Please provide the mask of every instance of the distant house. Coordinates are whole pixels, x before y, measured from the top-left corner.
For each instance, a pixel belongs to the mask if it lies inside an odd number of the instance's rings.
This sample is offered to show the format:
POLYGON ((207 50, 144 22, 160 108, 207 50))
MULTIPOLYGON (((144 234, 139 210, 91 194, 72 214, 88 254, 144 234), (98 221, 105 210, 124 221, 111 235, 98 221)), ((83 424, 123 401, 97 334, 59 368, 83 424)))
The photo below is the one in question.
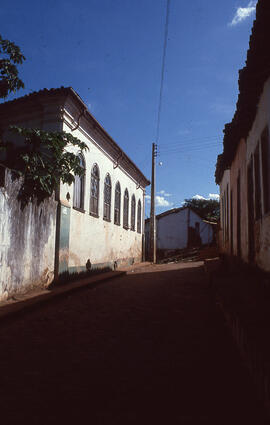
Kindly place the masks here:
POLYGON ((89 150, 81 154, 72 147, 68 148, 79 156, 81 165, 85 170, 85 176, 75 178, 75 183, 70 186, 61 184, 55 198, 46 201, 40 205, 30 204, 22 212, 16 197, 20 188, 20 181, 12 181, 11 174, 7 169, 3 175, 3 168, 0 177, 0 237, 0 258, 1 262, 0 277, 0 299, 8 296, 12 293, 33 285, 45 285, 60 273, 86 270, 86 267, 116 267, 121 264, 126 264, 142 261, 144 230, 144 205, 145 187, 150 183, 140 170, 90 113, 79 95, 71 88, 58 88, 60 89, 42 90, 0 105, 0 125, 3 138, 7 137, 6 130, 11 123, 22 127, 39 128, 46 131, 68 131, 87 144, 89 150))
POLYGON ((254 265, 266 271, 270 271, 270 121, 270 54, 264 45, 270 37, 270 7, 269 0, 259 0, 257 4, 257 12, 247 54, 246 66, 239 73, 239 94, 236 111, 231 123, 226 124, 224 131, 223 153, 218 157, 216 172, 216 181, 220 188, 221 212, 221 222, 219 238, 220 251, 229 259, 235 262, 240 261, 254 265))
MULTIPOLYGON (((213 243, 214 239, 214 227, 217 225, 203 219, 193 210, 189 207, 183 207, 179 208, 175 208, 164 212, 156 216, 157 248, 159 256, 162 256, 164 252, 181 250, 192 247, 198 247, 204 245, 209 245, 213 243)), ((146 253, 149 253, 150 245, 150 219, 146 219, 145 224, 146 253)))

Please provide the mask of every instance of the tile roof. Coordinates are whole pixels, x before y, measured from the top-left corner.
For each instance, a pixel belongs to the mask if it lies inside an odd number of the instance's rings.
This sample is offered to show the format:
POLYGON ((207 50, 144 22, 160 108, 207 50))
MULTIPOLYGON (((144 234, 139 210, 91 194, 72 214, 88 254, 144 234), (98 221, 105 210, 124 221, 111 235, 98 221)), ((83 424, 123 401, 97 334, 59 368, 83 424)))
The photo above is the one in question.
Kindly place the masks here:
POLYGON ((12 100, 0 103, 0 114, 6 112, 14 106, 20 105, 24 105, 28 103, 32 103, 33 101, 37 101, 41 98, 43 98, 61 95, 67 96, 71 95, 81 104, 82 104, 88 115, 95 123, 103 133, 110 141, 116 148, 119 151, 123 153, 123 157, 135 172, 139 174, 140 178, 140 182, 146 186, 150 184, 150 182, 136 165, 107 132, 89 111, 86 105, 76 91, 71 87, 63 87, 58 88, 44 89, 34 92, 28 94, 24 96, 19 97, 12 100))
POLYGON ((13 105, 35 100, 41 97, 44 97, 54 95, 63 94, 67 94, 72 90, 74 90, 70 87, 63 87, 63 86, 59 88, 55 88, 47 89, 45 88, 38 91, 36 91, 32 92, 20 97, 16 98, 12 100, 6 101, 0 103, 0 112, 10 106, 13 105))
MULTIPOLYGON (((207 221, 203 219, 194 208, 187 206, 182 206, 184 207, 173 208, 157 215, 156 214, 156 219, 159 219, 165 216, 166 216, 177 213, 183 210, 188 209, 189 209, 204 221, 207 221)), ((150 218, 148 218, 145 220, 146 222, 150 221, 150 218)))
POLYGON ((266 81, 270 76, 270 54, 267 47, 270 37, 270 0, 258 0, 256 11, 256 19, 254 22, 250 38, 245 67, 239 71, 239 93, 234 116, 231 122, 225 125, 224 131, 223 148, 223 153, 218 156, 215 177, 218 185, 222 178, 225 169, 230 167, 233 160, 239 143, 242 138, 246 139, 251 129, 256 116, 258 103, 266 81))

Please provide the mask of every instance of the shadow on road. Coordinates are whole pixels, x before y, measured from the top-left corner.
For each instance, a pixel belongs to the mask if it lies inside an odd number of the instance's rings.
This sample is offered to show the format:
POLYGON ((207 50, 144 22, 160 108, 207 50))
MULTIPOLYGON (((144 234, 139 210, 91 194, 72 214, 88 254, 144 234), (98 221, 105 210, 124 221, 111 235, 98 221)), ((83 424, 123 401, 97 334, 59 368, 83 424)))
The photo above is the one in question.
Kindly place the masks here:
POLYGON ((169 423, 201 425, 266 424, 262 406, 256 398, 251 381, 240 359, 221 315, 217 312, 201 264, 180 268, 174 265, 158 266, 153 270, 130 272, 125 276, 51 302, 0 329, 1 413, 4 423, 16 424, 20 421, 27 424, 70 423, 114 424, 121 425, 169 423))

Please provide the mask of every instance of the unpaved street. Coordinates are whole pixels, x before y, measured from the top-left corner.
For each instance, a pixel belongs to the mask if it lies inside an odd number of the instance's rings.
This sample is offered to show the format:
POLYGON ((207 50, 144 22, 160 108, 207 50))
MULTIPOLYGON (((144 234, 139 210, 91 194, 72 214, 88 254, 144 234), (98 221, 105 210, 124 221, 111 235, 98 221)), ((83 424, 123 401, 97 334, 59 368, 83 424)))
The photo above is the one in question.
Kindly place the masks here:
POLYGON ((38 309, 0 327, 0 369, 1 375, 0 402, 1 424, 64 424, 68 423, 102 425, 157 424, 262 425, 268 423, 263 419, 262 407, 257 400, 250 380, 222 318, 217 310, 206 281, 201 263, 188 263, 179 265, 150 266, 130 271, 128 275, 49 303, 38 309))

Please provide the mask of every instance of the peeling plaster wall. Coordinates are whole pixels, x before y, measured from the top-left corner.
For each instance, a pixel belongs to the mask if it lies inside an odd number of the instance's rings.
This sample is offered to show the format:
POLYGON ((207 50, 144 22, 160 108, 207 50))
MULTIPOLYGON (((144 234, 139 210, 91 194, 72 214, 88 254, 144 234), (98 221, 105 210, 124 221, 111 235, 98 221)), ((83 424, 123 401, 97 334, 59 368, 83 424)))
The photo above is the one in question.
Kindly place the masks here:
POLYGON ((259 230, 257 233, 255 229, 255 247, 257 244, 256 255, 256 260, 259 267, 264 270, 268 272, 270 272, 270 215, 267 215, 261 222, 257 227, 259 230))
MULTIPOLYGON (((138 183, 122 169, 120 165, 116 167, 109 155, 99 147, 93 135, 87 134, 79 128, 71 134, 77 137, 88 145, 89 150, 83 153, 86 165, 84 199, 84 212, 73 209, 73 186, 61 185, 60 190, 60 202, 70 208, 69 260, 68 261, 68 267, 70 271, 81 270, 85 268, 88 258, 93 266, 112 265, 116 262, 119 264, 133 261, 137 262, 142 260, 142 235, 144 223, 143 210, 144 212, 144 188, 138 187, 138 183), (96 162, 98 166, 100 174, 99 199, 98 217, 94 217, 89 214, 90 206, 90 193, 91 171, 92 167, 96 162), (111 222, 103 220, 103 196, 104 180, 107 173, 110 174, 112 187, 111 198, 111 222), (121 187, 121 203, 120 226, 114 224, 114 216, 115 186, 118 180, 121 187), (123 202, 124 192, 127 187, 129 194, 129 229, 123 229, 123 202), (131 198, 134 193, 136 201, 135 226, 135 231, 130 230, 131 216, 131 198), (139 198, 141 202, 141 233, 137 233, 137 209, 139 198), (67 192, 71 198, 68 200, 67 192)), ((70 132, 70 127, 64 123, 63 131, 70 132)), ((76 152, 72 147, 71 151, 76 152)))
POLYGON ((0 300, 7 299, 10 295, 24 290, 33 286, 46 286, 52 281, 54 274, 55 232, 56 220, 56 212, 57 204, 53 198, 45 201, 38 206, 34 203, 29 204, 22 212, 17 197, 21 182, 17 180, 12 181, 10 172, 6 170, 5 187, 0 189, 0 300))
MULTIPOLYGON (((18 184, 11 184, 9 175, 7 187, 0 193, 0 257, 1 265, 0 297, 7 297, 7 295, 32 285, 47 284, 55 271, 56 277, 64 270, 72 271, 85 269, 87 259, 96 266, 135 261, 141 261, 144 229, 144 205, 145 185, 149 183, 140 171, 95 120, 81 110, 86 108, 77 95, 59 89, 56 93, 47 93, 9 105, 7 111, 0 117, 2 129, 6 129, 9 124, 15 124, 25 127, 36 127, 49 131, 67 131, 86 143, 90 150, 84 153, 86 168, 84 198, 84 213, 73 209, 73 186, 60 184, 58 208, 56 202, 51 200, 43 206, 29 205, 22 213, 16 198, 19 188, 18 184), (89 213, 90 183, 91 168, 95 162, 99 165, 100 175, 99 218, 92 217, 89 213), (136 200, 135 231, 123 229, 123 198, 126 187, 129 193, 129 228, 131 220, 131 198, 134 193, 136 200), (110 172, 112 187, 111 222, 103 221, 103 192, 104 180, 107 172, 110 172), (117 180, 121 186, 121 215, 120 226, 114 224, 114 191, 117 180), (141 233, 137 233, 137 207, 139 198, 141 202, 141 233)), ((4 131, 4 136, 19 144, 20 140, 4 131)), ((70 151, 78 152, 71 146, 70 151)))
MULTIPOLYGON (((232 191, 232 213, 233 221, 230 225, 233 229, 233 242, 231 245, 231 227, 229 228, 229 240, 224 240, 223 217, 224 211, 221 204, 221 217, 220 248, 221 252, 235 256, 238 254, 237 231, 237 179, 240 175, 241 187, 240 197, 241 207, 241 259, 245 262, 249 262, 249 236, 248 213, 248 200, 247 171, 248 167, 257 147, 259 146, 260 168, 261 203, 262 207, 262 216, 252 224, 254 233, 254 246, 255 256, 254 261, 261 269, 270 272, 270 213, 264 213, 263 181, 262 174, 261 151, 260 142, 261 136, 266 126, 270 127, 270 79, 266 82, 257 109, 257 114, 246 142, 242 139, 240 142, 233 161, 230 170, 225 170, 220 186, 220 192, 221 200, 227 184, 232 191)), ((255 193, 253 188, 253 203, 255 212, 255 193)), ((253 180, 254 186, 254 163, 253 165, 253 180)))
MULTIPOLYGON (((237 217, 237 180, 240 176, 240 193, 241 213, 240 217, 241 223, 240 222, 241 230, 241 258, 244 262, 248 262, 248 219, 247 210, 248 206, 247 201, 247 178, 246 155, 246 143, 244 139, 242 139, 239 144, 236 152, 234 160, 231 165, 230 176, 230 181, 232 193, 232 210, 233 224, 232 222, 233 230, 233 252, 229 251, 234 255, 237 256, 237 228, 238 224, 237 217)), ((229 237, 231 245, 231 231, 229 237)))
MULTIPOLYGON (((229 222, 229 227, 226 233, 226 227, 225 198, 225 194, 228 186, 228 193, 230 193, 230 170, 225 170, 220 184, 220 220, 219 243, 219 250, 221 253, 225 253, 229 254, 230 252, 230 242, 229 238, 231 229, 230 224, 230 219, 229 222)), ((229 195, 228 211, 230 211, 230 197, 229 195)))
MULTIPOLYGON (((270 79, 268 79, 266 83, 258 105, 258 111, 250 133, 247 139, 247 149, 246 160, 248 164, 251 157, 254 153, 259 142, 263 131, 268 124, 270 130, 270 79)), ((262 217, 254 222, 255 249, 255 263, 262 269, 269 272, 270 270, 270 213, 262 214, 262 217)), ((262 203, 262 211, 264 212, 264 207, 263 190, 261 191, 262 197, 261 201, 262 203)), ((262 174, 261 177, 261 187, 263 187, 262 182, 262 174)), ((261 174, 262 172, 262 165, 261 168, 261 174)))

